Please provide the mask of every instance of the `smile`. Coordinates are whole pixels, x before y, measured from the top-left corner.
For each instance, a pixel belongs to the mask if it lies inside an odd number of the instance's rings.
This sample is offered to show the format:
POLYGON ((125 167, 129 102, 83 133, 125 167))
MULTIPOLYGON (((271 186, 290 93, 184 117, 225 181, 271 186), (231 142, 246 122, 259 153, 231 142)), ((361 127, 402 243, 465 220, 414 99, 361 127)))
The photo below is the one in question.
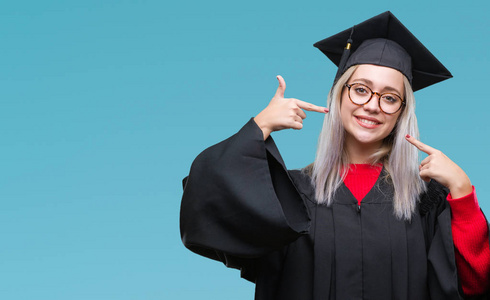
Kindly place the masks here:
POLYGON ((363 117, 355 116, 356 119, 361 126, 367 128, 375 128, 377 127, 382 123, 374 119, 367 119, 363 117))

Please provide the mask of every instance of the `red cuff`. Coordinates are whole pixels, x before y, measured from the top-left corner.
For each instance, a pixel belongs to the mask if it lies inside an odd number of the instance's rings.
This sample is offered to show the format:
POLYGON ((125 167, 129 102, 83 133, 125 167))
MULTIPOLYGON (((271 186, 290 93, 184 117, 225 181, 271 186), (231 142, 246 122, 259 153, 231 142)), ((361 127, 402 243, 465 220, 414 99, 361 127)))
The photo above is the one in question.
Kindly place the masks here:
POLYGON ((456 223, 462 222, 466 223, 470 222, 471 223, 473 219, 480 216, 481 212, 480 208, 475 191, 475 187, 473 185, 471 193, 465 196, 458 198, 453 199, 449 193, 447 199, 451 208, 452 216, 452 222, 458 222, 456 223))

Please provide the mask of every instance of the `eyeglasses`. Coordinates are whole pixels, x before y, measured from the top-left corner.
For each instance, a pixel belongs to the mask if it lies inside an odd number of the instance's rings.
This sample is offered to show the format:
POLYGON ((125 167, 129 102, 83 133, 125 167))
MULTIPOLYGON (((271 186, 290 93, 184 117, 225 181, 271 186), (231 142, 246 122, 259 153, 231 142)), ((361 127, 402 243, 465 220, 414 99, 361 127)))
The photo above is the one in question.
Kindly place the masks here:
POLYGON ((348 89, 348 93, 350 101, 355 105, 362 106, 368 103, 372 98, 375 93, 378 97, 378 103, 381 111, 382 111, 386 114, 393 114, 399 111, 404 104, 405 106, 405 101, 401 97, 396 94, 392 93, 385 93, 381 94, 377 92, 373 92, 369 87, 363 84, 359 83, 354 83, 350 85, 345 83, 345 85, 348 89))

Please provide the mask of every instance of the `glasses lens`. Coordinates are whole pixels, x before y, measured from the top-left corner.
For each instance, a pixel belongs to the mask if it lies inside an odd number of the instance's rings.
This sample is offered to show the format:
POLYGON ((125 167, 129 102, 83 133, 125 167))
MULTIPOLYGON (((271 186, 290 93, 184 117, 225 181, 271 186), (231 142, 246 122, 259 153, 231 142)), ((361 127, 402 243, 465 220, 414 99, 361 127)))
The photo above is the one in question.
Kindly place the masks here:
POLYGON ((402 100, 401 99, 398 95, 394 94, 383 94, 380 100, 380 106, 383 111, 389 114, 397 112, 400 108, 402 104, 402 100))
POLYGON ((372 92, 367 86, 360 84, 353 84, 349 90, 351 100, 355 103, 360 105, 364 104, 369 101, 370 97, 371 99, 372 92))

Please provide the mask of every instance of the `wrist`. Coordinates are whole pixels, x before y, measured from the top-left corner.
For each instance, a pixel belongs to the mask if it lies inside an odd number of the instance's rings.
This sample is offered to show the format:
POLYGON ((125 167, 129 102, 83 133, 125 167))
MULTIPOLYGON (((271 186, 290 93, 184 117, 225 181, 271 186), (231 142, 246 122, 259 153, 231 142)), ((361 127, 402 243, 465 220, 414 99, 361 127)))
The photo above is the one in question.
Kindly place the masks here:
POLYGON ((473 189, 471 182, 467 176, 466 176, 465 180, 459 180, 450 186, 449 187, 450 192, 453 199, 460 198, 466 196, 471 193, 472 193, 473 189))
POLYGON ((254 118, 254 120, 257 125, 261 130, 263 133, 263 137, 265 141, 270 135, 272 131, 273 130, 270 130, 266 124, 266 123, 260 116, 260 114, 254 118))

